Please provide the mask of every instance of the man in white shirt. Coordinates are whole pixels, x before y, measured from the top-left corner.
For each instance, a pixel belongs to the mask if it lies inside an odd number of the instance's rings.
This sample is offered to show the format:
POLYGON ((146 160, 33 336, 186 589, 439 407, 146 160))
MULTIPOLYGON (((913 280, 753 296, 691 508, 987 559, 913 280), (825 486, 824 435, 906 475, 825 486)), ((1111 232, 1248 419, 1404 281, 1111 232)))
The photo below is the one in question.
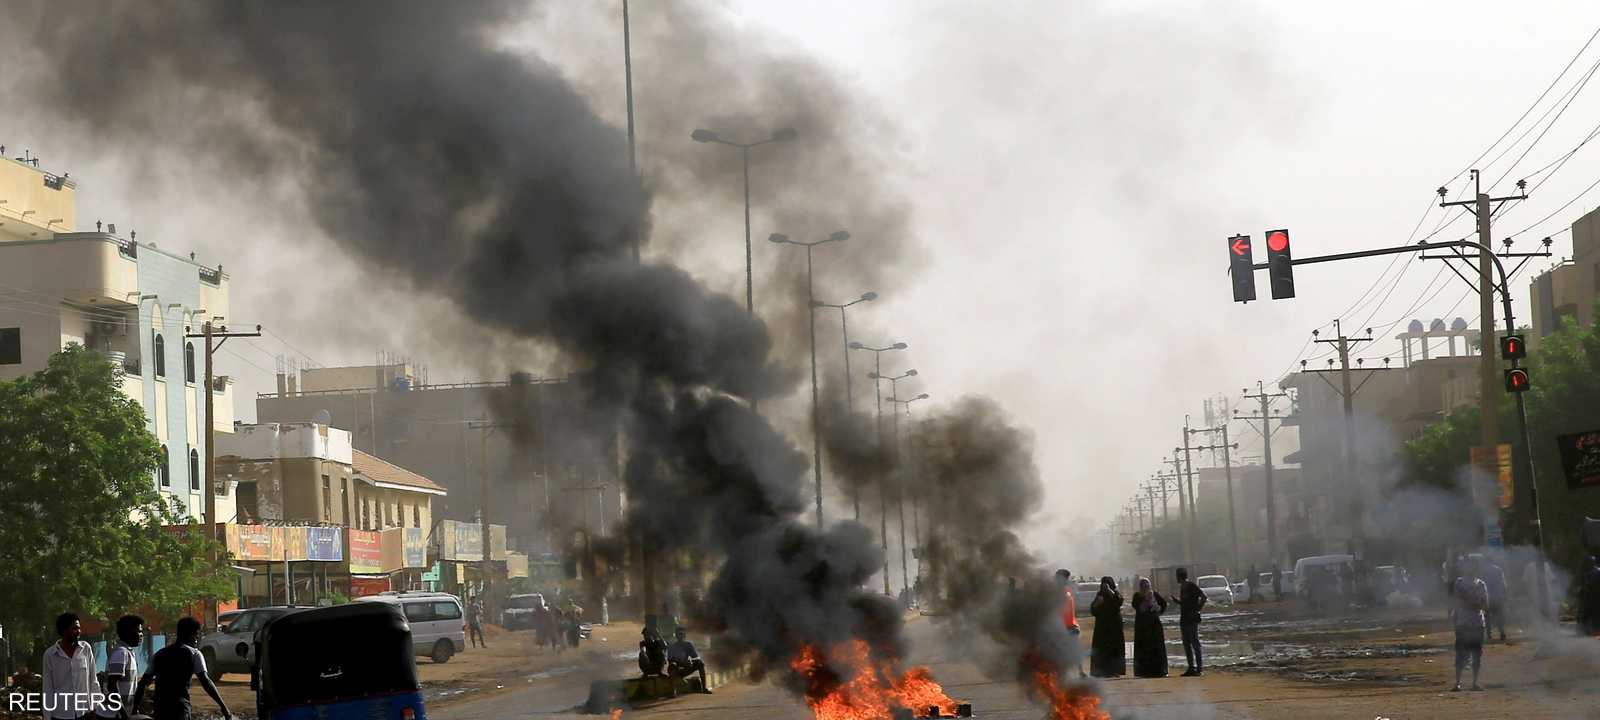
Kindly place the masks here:
POLYGON ((59 616, 56 621, 56 628, 60 639, 44 652, 42 667, 44 720, 80 720, 90 715, 96 689, 95 681, 96 665, 92 649, 89 644, 81 639, 82 630, 80 618, 70 611, 59 616))
POLYGON ((143 643, 144 621, 136 615, 125 615, 117 621, 116 627, 119 643, 108 651, 105 673, 102 682, 102 689, 107 697, 106 702, 97 707, 95 713, 97 717, 109 720, 118 718, 126 720, 135 713, 131 705, 135 681, 139 676, 137 657, 133 651, 143 643))

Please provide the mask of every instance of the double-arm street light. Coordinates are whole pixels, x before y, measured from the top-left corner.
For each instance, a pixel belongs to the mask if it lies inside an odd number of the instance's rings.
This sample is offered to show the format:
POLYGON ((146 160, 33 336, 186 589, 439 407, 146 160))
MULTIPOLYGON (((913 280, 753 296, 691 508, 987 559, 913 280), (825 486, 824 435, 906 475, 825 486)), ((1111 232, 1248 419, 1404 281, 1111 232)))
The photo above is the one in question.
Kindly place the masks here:
POLYGON ((793 141, 797 136, 797 132, 791 128, 784 128, 773 133, 768 139, 747 143, 741 143, 723 139, 715 132, 703 129, 695 129, 690 137, 697 142, 722 144, 739 149, 743 165, 744 214, 745 230, 747 311, 753 315, 753 301, 752 258, 750 216, 749 150, 752 148, 771 143, 793 141))
MULTIPOLYGON (((879 449, 883 448, 882 402, 881 385, 877 380, 881 373, 881 356, 883 352, 907 349, 908 345, 904 341, 881 347, 871 347, 858 342, 849 342, 847 348, 854 350, 870 351, 874 353, 874 371, 868 374, 874 381, 877 402, 876 415, 876 433, 879 449)), ((881 534, 881 545, 884 555, 884 591, 886 595, 892 594, 889 578, 887 538, 887 518, 886 514, 887 502, 885 483, 880 482, 880 501, 885 509, 882 517, 881 534)))
MULTIPOLYGON (((910 588, 905 529, 904 504, 906 479, 904 473, 900 473, 897 496, 902 561, 903 587, 908 593, 910 588)), ((908 415, 911 402, 928 399, 929 395, 925 392, 909 399, 899 399, 897 392, 892 392, 889 402, 905 408, 908 415)), ((900 444, 899 419, 900 413, 897 409, 894 413, 893 432, 897 470, 900 464, 898 461, 900 444)), ((888 378, 893 384, 896 380, 914 376, 918 373, 910 369, 907 373, 897 378, 888 378)), ((919 526, 914 533, 913 539, 920 535, 919 526)), ((914 518, 916 514, 914 505, 914 518)))
MULTIPOLYGON (((874 292, 866 292, 856 299, 847 303, 837 304, 825 303, 813 300, 812 308, 834 308, 840 311, 842 332, 844 347, 844 367, 846 379, 847 403, 848 411, 852 417, 854 412, 853 395, 853 378, 850 372, 849 352, 850 346, 846 316, 846 309, 858 303, 873 301, 879 296, 874 292)), ((860 521, 860 501, 859 484, 853 491, 854 520, 860 521)))
POLYGON ((782 234, 774 233, 768 237, 772 243, 796 245, 805 249, 807 258, 808 324, 810 339, 810 358, 813 401, 812 412, 814 443, 815 510, 817 527, 821 529, 823 522, 820 447, 820 416, 816 354, 815 309, 817 305, 814 296, 813 271, 813 249, 817 246, 832 242, 842 242, 850 238, 849 232, 839 230, 821 240, 806 242, 793 240, 782 234))

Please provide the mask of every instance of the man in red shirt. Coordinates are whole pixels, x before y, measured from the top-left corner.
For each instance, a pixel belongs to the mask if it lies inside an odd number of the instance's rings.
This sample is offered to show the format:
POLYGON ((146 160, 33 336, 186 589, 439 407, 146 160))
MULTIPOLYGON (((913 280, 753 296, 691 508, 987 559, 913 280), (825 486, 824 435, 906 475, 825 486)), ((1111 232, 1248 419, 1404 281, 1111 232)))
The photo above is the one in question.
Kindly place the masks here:
MULTIPOLYGON (((1071 637, 1074 643, 1079 643, 1078 638, 1081 633, 1076 617, 1076 607, 1075 594, 1070 571, 1066 569, 1058 569, 1055 574, 1058 584, 1063 587, 1064 603, 1062 613, 1062 620, 1065 628, 1071 637)), ((1080 658, 1077 660, 1080 677, 1086 677, 1080 658)))

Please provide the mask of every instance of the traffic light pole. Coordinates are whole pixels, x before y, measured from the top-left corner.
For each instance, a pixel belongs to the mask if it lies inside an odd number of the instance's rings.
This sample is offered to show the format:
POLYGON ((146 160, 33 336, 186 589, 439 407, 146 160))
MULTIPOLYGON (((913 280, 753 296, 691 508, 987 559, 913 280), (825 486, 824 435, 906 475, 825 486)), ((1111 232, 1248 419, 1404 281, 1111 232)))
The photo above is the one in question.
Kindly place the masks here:
MULTIPOLYGON (((1506 333, 1513 336, 1515 329, 1507 273, 1504 266, 1487 242, 1458 240, 1442 242, 1424 242, 1411 245, 1293 259, 1291 265, 1303 265, 1433 250, 1472 249, 1479 251, 1480 262, 1492 263, 1498 279, 1506 333)), ((1532 446, 1527 423, 1525 402, 1521 392, 1515 392, 1520 435, 1525 447, 1525 469, 1533 512, 1534 541, 1541 554, 1536 566, 1540 612, 1546 613, 1549 600, 1543 557, 1542 513, 1538 497, 1537 474, 1532 455, 1532 446)), ((1492 325, 1481 328, 1481 342, 1487 347, 1495 334, 1492 325)), ((1490 410, 1484 415, 1495 415, 1499 403, 1485 399, 1484 404, 1490 410)), ((1487 202, 1513 198, 1487 199, 1480 193, 1479 209, 1488 208, 1487 202)), ((1486 288, 1490 303, 1496 286, 1491 283, 1486 288)), ((1520 369, 1518 358, 1512 358, 1510 370, 1520 369)), ((1481 229, 1487 214, 1479 212, 1481 229)), ((1267 264, 1252 265, 1252 269, 1266 269, 1267 264)), ((1492 386, 1484 386, 1487 395, 1493 392, 1492 386)), ((1492 312, 1486 319, 1492 321, 1492 312)), ((1498 434, 1489 443, 1498 439, 1498 434)))

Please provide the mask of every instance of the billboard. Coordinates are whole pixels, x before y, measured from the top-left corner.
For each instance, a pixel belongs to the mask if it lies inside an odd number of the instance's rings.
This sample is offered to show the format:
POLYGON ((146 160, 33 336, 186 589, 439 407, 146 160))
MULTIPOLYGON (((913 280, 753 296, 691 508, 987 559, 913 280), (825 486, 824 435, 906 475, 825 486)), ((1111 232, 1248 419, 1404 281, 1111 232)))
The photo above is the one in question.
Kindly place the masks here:
POLYGON ((348 532, 348 551, 349 571, 353 574, 378 574, 383 573, 382 535, 379 531, 352 530, 348 532))
POLYGON ((1600 487, 1600 430, 1556 436, 1568 489, 1573 490, 1585 487, 1600 487))
POLYGON ((301 561, 309 559, 308 527, 300 527, 293 526, 280 528, 282 541, 276 560, 301 561))
POLYGON ((277 560, 277 536, 281 534, 281 528, 258 525, 239 525, 237 531, 237 547, 233 548, 235 558, 242 560, 266 561, 277 560))
POLYGON ((315 561, 342 561, 344 546, 341 528, 333 527, 312 527, 307 529, 307 559, 315 561))
MULTIPOLYGON (((477 523, 443 520, 439 524, 440 542, 440 559, 459 561, 482 561, 483 546, 481 525, 477 523)), ((506 560, 506 530, 504 525, 490 525, 490 559, 500 561, 506 560)))
POLYGON ((403 550, 402 567, 411 568, 422 568, 427 567, 427 554, 426 539, 422 528, 403 528, 403 550))

